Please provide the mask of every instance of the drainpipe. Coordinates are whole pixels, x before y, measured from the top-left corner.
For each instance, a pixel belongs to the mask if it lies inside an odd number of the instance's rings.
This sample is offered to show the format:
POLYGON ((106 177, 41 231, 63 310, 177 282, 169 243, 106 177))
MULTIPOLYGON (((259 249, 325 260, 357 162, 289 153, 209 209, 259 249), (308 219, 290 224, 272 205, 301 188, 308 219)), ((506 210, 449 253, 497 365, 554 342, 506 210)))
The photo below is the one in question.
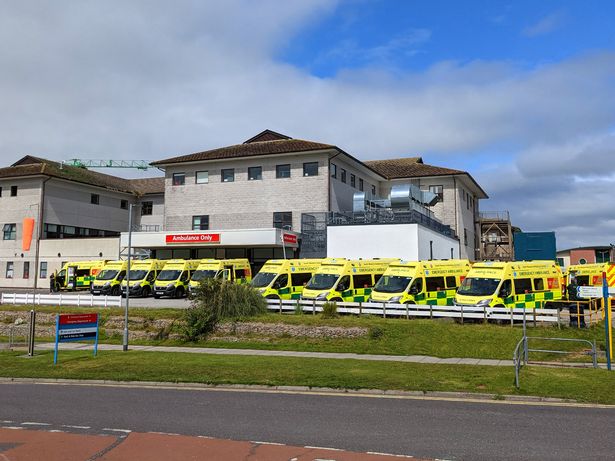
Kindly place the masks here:
POLYGON ((42 236, 43 228, 44 210, 45 188, 46 182, 52 178, 48 177, 42 181, 38 217, 38 226, 36 242, 35 248, 34 281, 34 288, 36 289, 38 285, 39 279, 39 267, 40 245, 40 241, 42 236))
POLYGON ((459 258, 461 258, 462 250, 462 242, 460 237, 458 216, 457 205, 458 205, 457 198, 456 176, 453 176, 454 186, 454 196, 455 218, 455 224, 458 237, 459 241, 459 258))

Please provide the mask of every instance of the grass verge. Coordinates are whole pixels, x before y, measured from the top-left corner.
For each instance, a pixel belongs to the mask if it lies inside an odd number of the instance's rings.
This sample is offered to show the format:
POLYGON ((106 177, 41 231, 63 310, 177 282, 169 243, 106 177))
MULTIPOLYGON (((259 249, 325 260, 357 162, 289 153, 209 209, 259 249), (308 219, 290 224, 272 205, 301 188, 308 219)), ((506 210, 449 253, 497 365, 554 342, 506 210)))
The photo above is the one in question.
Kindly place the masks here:
POLYGON ((101 351, 97 358, 92 358, 90 351, 61 351, 58 366, 53 366, 53 352, 39 352, 34 358, 25 358, 19 352, 0 352, 0 377, 19 377, 179 382, 226 384, 297 385, 305 386, 357 389, 364 388, 427 391, 454 391, 525 395, 562 398, 594 403, 615 404, 615 374, 603 370, 526 367, 522 370, 521 389, 514 388, 514 371, 512 367, 445 365, 303 358, 224 356, 180 353, 122 352, 101 351))

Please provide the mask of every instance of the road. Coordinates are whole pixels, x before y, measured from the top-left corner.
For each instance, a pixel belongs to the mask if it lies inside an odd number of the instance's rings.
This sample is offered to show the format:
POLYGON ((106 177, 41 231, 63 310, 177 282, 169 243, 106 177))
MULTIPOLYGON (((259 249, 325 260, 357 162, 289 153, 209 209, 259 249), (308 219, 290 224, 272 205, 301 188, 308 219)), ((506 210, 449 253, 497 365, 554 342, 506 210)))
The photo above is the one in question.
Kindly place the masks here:
POLYGON ((54 425, 86 426, 95 432, 107 428, 140 432, 165 432, 249 441, 254 440, 300 446, 330 447, 363 452, 381 452, 451 460, 544 460, 613 459, 615 444, 611 431, 615 425, 615 409, 536 404, 524 405, 501 402, 464 402, 460 401, 308 394, 274 393, 238 390, 221 390, 58 384, 8 384, 0 384, 0 420, 16 422, 39 422, 54 425))

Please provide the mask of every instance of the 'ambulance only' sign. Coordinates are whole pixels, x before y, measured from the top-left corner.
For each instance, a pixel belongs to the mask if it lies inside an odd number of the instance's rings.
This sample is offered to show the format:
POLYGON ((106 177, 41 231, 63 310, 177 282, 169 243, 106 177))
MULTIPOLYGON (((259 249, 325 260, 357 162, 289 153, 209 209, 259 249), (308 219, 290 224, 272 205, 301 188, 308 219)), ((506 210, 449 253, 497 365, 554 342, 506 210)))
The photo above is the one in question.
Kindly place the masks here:
POLYGON ((220 243, 220 233, 205 233, 203 234, 174 234, 166 235, 165 238, 166 243, 168 244, 195 243, 220 243))

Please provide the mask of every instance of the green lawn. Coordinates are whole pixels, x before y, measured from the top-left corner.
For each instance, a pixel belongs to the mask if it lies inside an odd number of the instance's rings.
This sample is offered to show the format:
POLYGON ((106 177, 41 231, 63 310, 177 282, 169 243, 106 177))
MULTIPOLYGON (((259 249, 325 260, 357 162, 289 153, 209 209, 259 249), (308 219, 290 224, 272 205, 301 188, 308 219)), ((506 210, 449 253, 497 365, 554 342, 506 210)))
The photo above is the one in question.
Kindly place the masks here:
POLYGON ((158 353, 131 351, 126 353, 103 351, 95 359, 86 351, 60 351, 58 366, 53 366, 53 352, 40 352, 33 358, 26 358, 15 352, 0 352, 0 377, 25 377, 143 381, 185 382, 223 384, 299 385, 305 386, 357 389, 363 388, 430 391, 455 391, 545 396, 572 399, 584 402, 615 404, 615 373, 602 370, 527 367, 522 370, 521 390, 514 389, 514 367, 495 367, 402 363, 274 357, 221 356, 179 353, 158 353))

